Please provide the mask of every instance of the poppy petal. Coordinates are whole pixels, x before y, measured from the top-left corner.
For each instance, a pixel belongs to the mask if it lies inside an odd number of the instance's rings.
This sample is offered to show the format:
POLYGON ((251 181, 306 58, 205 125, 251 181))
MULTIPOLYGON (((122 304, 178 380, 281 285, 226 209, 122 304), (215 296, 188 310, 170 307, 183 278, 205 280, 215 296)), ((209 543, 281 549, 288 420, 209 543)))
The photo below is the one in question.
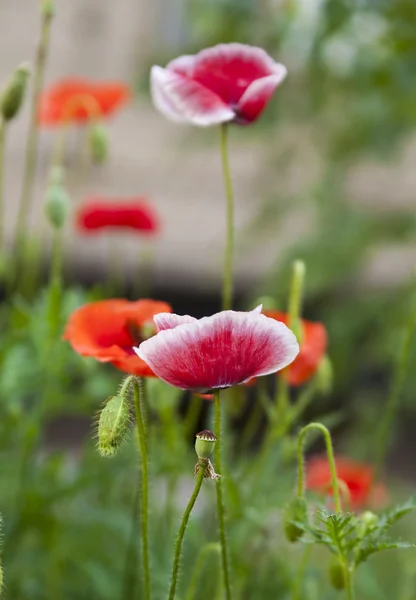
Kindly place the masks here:
POLYGON ((153 100, 156 107, 164 116, 173 121, 192 124, 200 126, 208 126, 234 120, 235 114, 216 94, 199 83, 173 71, 154 66, 151 71, 151 91, 153 100))
POLYGON ((251 83, 242 96, 238 105, 238 115, 237 120, 240 122, 249 123, 255 120, 262 113, 279 84, 286 78, 287 70, 283 65, 276 65, 279 71, 275 74, 264 77, 256 80, 251 83))
POLYGON ((273 320, 255 311, 247 312, 224 311, 215 315, 178 326, 173 329, 163 330, 152 338, 143 342, 135 351, 151 368, 155 374, 168 383, 177 387, 197 391, 228 387, 242 383, 254 377, 273 373, 285 367, 293 361, 299 350, 295 335, 282 323, 273 320))
POLYGON ((197 321, 197 319, 193 317, 186 315, 180 315, 168 313, 160 313, 155 315, 153 319, 158 331, 172 329, 180 325, 187 323, 191 323, 197 321))

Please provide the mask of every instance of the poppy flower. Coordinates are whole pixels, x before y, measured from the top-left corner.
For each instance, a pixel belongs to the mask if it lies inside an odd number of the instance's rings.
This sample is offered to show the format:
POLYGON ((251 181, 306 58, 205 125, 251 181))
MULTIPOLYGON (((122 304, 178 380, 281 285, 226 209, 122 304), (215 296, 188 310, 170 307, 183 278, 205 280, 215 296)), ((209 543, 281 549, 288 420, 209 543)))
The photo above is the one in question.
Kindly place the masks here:
POLYGON ((165 302, 143 299, 133 302, 122 299, 112 299, 86 304, 75 310, 71 315, 66 326, 63 338, 68 341, 76 352, 83 356, 92 357, 101 362, 108 362, 119 369, 128 373, 143 376, 152 376, 153 372, 145 362, 135 354, 132 348, 143 340, 143 328, 148 329, 149 322, 153 323, 153 316, 161 311, 170 311, 171 307, 165 302))
POLYGON ((154 320, 159 333, 143 342, 135 350, 140 358, 145 361, 158 377, 176 387, 202 393, 215 388, 225 388, 246 382, 253 377, 270 374, 285 367, 293 361, 299 350, 295 335, 283 324, 261 314, 261 306, 250 312, 225 311, 198 320, 192 317, 164 313, 155 315, 154 320))
POLYGON ((68 78, 60 81, 46 89, 41 94, 39 104, 38 120, 41 125, 52 126, 67 122, 83 123, 95 118, 105 117, 109 116, 124 104, 130 96, 129 88, 125 84, 118 82, 94 82, 78 78, 68 78))
MULTIPOLYGON (((296 359, 284 373, 289 384, 293 386, 300 386, 313 376, 326 352, 327 346, 327 334, 324 325, 318 322, 313 322, 301 320, 300 324, 301 328, 301 336, 300 351, 296 359)), ((269 317, 288 324, 289 320, 288 314, 273 310, 269 310, 264 313, 269 317)))
POLYGON ((209 126, 232 121, 241 124, 249 124, 258 118, 270 100, 275 90, 284 79, 287 73, 286 67, 276 62, 261 48, 238 43, 222 44, 203 50, 195 55, 184 55, 172 61, 164 68, 153 66, 151 72, 151 90, 154 104, 159 111, 170 120, 200 126, 209 126))
POLYGON ((119 200, 104 200, 100 198, 92 198, 87 200, 80 208, 77 214, 76 221, 78 229, 85 233, 94 233, 99 232, 103 229, 131 229, 146 234, 152 234, 156 233, 159 227, 157 216, 153 208, 142 198, 118 201, 119 200))
MULTIPOLYGON (((375 505, 379 506, 385 502, 387 495, 385 488, 381 485, 375 485, 374 472, 373 467, 368 464, 354 461, 344 457, 339 456, 335 458, 338 479, 345 483, 349 492, 351 509, 356 510, 367 508, 375 505)), ((331 481, 331 475, 328 461, 326 457, 314 457, 307 462, 306 471, 306 488, 312 490, 326 494, 332 494, 331 481)))

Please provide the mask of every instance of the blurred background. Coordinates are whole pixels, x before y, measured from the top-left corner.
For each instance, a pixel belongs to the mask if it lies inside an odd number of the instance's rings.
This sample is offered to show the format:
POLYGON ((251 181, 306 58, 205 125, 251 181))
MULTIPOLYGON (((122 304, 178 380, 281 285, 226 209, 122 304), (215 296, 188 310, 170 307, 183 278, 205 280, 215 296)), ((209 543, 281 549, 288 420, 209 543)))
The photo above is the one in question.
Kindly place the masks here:
MULTIPOLYGON (((122 256, 127 294, 131 295, 139 254, 146 248, 153 254, 150 294, 172 302, 176 310, 203 314, 218 309, 224 230, 224 200, 217 131, 177 126, 164 119, 153 109, 148 92, 149 67, 220 42, 238 41, 261 46, 288 67, 289 75, 258 124, 231 130, 231 160, 236 199, 237 247, 235 267, 239 307, 251 306, 257 296, 271 295, 282 308, 286 304, 289 265, 294 258, 302 258, 308 263, 304 317, 323 321, 328 328, 334 373, 334 387, 330 407, 341 411, 343 425, 356 424, 354 453, 361 455, 361 433, 376 419, 381 402, 385 400, 403 326, 408 314, 410 289, 416 255, 416 221, 414 207, 416 140, 413 132, 416 121, 416 13, 413 0, 153 0, 87 0, 58 1, 46 74, 47 85, 67 75, 124 81, 136 91, 132 101, 109 122, 111 145, 109 163, 103 167, 86 166, 78 157, 76 134, 69 152, 69 188, 75 205, 88 195, 147 197, 159 214, 162 228, 157 240, 151 243, 124 236, 81 238, 70 224, 66 233, 66 269, 69 282, 95 283, 105 276, 109 243, 122 256)), ((6 80, 19 62, 31 59, 39 36, 38 4, 30 0, 1 1, 0 7, 0 81, 6 80)), ((10 127, 6 172, 7 221, 11 235, 17 208, 28 119, 28 101, 22 116, 10 127)), ((391 464, 407 473, 416 474, 409 448, 413 441, 415 368, 406 382, 400 438, 391 464)), ((54 132, 40 132, 40 157, 32 223, 33 231, 44 237, 44 257, 48 259, 47 227, 42 206, 54 132)))

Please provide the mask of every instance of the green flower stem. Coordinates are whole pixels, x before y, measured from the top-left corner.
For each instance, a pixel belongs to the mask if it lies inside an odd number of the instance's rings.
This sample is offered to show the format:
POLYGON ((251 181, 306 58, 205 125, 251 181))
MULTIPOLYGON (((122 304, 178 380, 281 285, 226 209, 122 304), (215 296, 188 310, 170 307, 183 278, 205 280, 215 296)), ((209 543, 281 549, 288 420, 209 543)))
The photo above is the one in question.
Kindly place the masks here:
POLYGON ((354 588, 353 583, 353 571, 349 568, 346 560, 344 560, 344 568, 345 586, 345 590, 347 595, 347 599, 350 600, 354 600, 355 598, 354 588))
POLYGON ((52 254, 50 273, 48 296, 48 320, 51 337, 54 338, 58 331, 61 319, 62 289, 62 265, 63 261, 62 242, 62 229, 55 229, 53 233, 52 254))
MULTIPOLYGON (((223 497, 222 480, 221 477, 216 481, 217 501, 217 507, 221 548, 222 569, 223 571, 224 584, 227 600, 231 600, 231 589, 229 571, 227 545, 225 531, 225 522, 223 497)), ((215 417, 214 432, 217 439, 214 450, 215 466, 217 472, 220 476, 222 474, 221 463, 221 416, 220 395, 220 391, 218 388, 214 393, 214 405, 215 417)))
POLYGON ((220 128, 221 134, 221 138, 220 142, 221 148, 221 156, 224 182, 226 197, 226 243, 224 259, 223 285, 222 292, 222 310, 230 310, 232 306, 233 286, 233 273, 234 239, 234 198, 230 170, 228 151, 228 124, 222 124, 220 128))
POLYGON ((303 549, 302 555, 296 575, 293 582, 292 600, 302 600, 302 594, 306 571, 310 559, 312 548, 312 544, 307 544, 303 549))
POLYGON ((303 445, 306 436, 309 431, 315 429, 321 432, 325 441, 328 460, 330 469, 335 508, 336 513, 341 512, 341 504, 339 488, 339 484, 337 476, 336 467, 331 437, 329 430, 325 426, 320 423, 310 423, 300 431, 298 439, 298 477, 297 492, 299 497, 303 497, 305 492, 304 475, 303 445))
POLYGON ((202 572, 205 566, 208 557, 212 554, 220 556, 221 552, 221 548, 220 544, 216 543, 208 543, 201 549, 196 561, 192 576, 189 585, 188 590, 185 597, 185 600, 194 600, 196 597, 198 581, 200 580, 202 572))
POLYGON ((4 203, 4 174, 5 148, 6 122, 4 119, 0 117, 0 250, 1 252, 5 249, 3 248, 4 244, 4 212, 5 208, 4 203))
POLYGON ((413 295, 411 309, 404 329, 404 333, 402 343, 398 357, 389 395, 385 407, 383 416, 378 429, 377 436, 376 473, 379 478, 385 460, 394 423, 399 406, 401 394, 408 366, 410 353, 416 327, 416 291, 413 295))
POLYGON ((44 80, 45 68, 49 47, 51 25, 53 18, 53 10, 43 10, 42 15, 41 34, 34 66, 33 83, 33 93, 31 107, 30 125, 26 145, 22 189, 15 233, 15 238, 17 246, 17 259, 21 259, 24 253, 25 240, 30 206, 34 182, 37 158, 38 116, 39 99, 44 80))
POLYGON ((181 522, 175 546, 175 550, 173 566, 169 596, 169 600, 174 600, 177 584, 180 561, 182 547, 184 536, 191 512, 194 506, 200 491, 204 477, 207 464, 207 460, 199 459, 198 463, 199 465, 199 469, 197 474, 195 486, 192 494, 184 512, 181 522))
POLYGON ((150 600, 151 594, 149 559, 149 542, 148 519, 148 462, 146 438, 143 410, 144 398, 143 399, 144 392, 143 379, 139 377, 131 377, 133 383, 136 419, 139 447, 141 456, 142 478, 141 502, 142 514, 142 553, 145 593, 145 600, 150 600))

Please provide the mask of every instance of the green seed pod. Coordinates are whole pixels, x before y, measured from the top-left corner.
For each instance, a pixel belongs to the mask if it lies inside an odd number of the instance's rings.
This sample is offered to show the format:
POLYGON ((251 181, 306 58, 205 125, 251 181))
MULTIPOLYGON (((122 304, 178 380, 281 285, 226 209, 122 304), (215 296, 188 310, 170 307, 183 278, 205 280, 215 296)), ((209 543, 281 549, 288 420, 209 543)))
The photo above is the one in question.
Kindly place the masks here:
POLYGON ((377 515, 370 511, 364 511, 360 517, 360 520, 368 527, 370 527, 374 525, 378 522, 378 518, 379 519, 377 515))
POLYGON ((340 561, 338 557, 333 557, 330 563, 329 568, 329 577, 331 584, 333 588, 340 591, 345 588, 345 575, 344 568, 340 561))
POLYGON ((52 18, 55 14, 55 1, 53 0, 42 0, 41 9, 41 13, 44 17, 48 18, 52 18))
POLYGON ((291 542, 295 543, 303 536, 304 530, 296 523, 302 523, 306 524, 308 520, 308 507, 305 498, 301 497, 295 497, 290 500, 285 509, 284 530, 287 539, 291 542))
POLYGON ((48 219, 52 226, 57 229, 61 229, 64 225, 69 211, 70 203, 70 198, 65 188, 62 184, 52 182, 48 186, 46 193, 45 204, 45 211, 48 219))
POLYGON ((197 454, 198 458, 203 459, 209 458, 213 451, 215 446, 216 440, 217 439, 213 432, 208 430, 204 430, 197 434, 196 435, 195 450, 197 454))
POLYGON ((118 449, 124 442, 131 426, 131 417, 128 402, 125 396, 118 395, 109 399, 107 403, 101 412, 98 423, 98 448, 101 455, 106 457, 115 455, 118 449))
POLYGON ((96 122, 91 124, 88 133, 88 144, 92 159, 95 163, 100 164, 104 163, 107 159, 108 155, 108 150, 109 144, 107 130, 102 124, 96 122))
POLYGON ((14 118, 18 113, 22 105, 27 85, 27 81, 29 76, 30 70, 27 63, 23 63, 18 66, 9 82, 5 87, 0 97, 0 112, 5 121, 8 121, 14 118))
POLYGON ((332 364, 328 356, 326 354, 322 359, 319 365, 318 369, 316 373, 316 379, 317 387, 318 391, 324 395, 330 394, 333 384, 333 373, 332 364))

